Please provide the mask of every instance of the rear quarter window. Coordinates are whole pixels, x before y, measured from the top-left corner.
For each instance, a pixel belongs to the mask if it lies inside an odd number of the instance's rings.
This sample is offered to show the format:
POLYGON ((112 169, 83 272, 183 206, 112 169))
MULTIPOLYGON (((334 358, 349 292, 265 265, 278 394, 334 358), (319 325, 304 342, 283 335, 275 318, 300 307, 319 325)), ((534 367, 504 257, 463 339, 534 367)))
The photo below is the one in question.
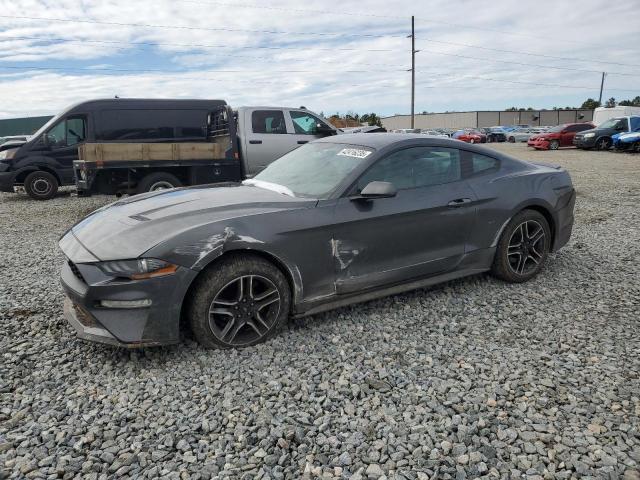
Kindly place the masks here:
POLYGON ((500 161, 497 159, 489 156, 471 152, 469 152, 465 166, 465 176, 467 177, 485 174, 485 173, 494 172, 498 170, 500 166, 500 161))

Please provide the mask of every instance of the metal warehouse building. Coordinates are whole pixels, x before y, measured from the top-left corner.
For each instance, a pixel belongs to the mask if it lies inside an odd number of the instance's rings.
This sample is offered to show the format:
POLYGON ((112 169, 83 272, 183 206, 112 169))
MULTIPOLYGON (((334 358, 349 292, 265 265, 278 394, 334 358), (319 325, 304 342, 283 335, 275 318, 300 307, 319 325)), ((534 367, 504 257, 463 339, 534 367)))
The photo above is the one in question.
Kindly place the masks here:
POLYGON ((29 135, 34 133, 52 117, 50 116, 40 116, 38 117, 28 117, 24 118, 2 119, 0 121, 0 137, 14 135, 29 135))
MULTIPOLYGON (((569 110, 483 111, 455 112, 420 114, 415 114, 415 128, 453 128, 488 127, 502 125, 510 125, 525 124, 533 126, 543 125, 547 126, 568 123, 587 122, 593 120, 593 110, 576 110, 569 110)), ((388 130, 396 129, 411 128, 411 115, 395 115, 381 118, 382 124, 388 130)))

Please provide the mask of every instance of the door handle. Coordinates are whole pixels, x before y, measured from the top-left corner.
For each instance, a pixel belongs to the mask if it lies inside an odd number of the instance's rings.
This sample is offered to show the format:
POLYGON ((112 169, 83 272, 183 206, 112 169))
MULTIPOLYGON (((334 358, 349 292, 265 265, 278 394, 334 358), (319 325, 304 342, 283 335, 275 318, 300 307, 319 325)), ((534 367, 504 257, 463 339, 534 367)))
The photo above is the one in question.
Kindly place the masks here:
POLYGON ((262 140, 250 140, 249 143, 252 144, 262 144, 262 140))
POLYGON ((308 143, 308 140, 300 140, 296 142, 299 144, 304 144, 308 143))
POLYGON ((446 205, 449 207, 454 208, 458 208, 463 206, 472 202, 473 201, 469 198, 459 198, 461 199, 456 199, 451 201, 446 205))

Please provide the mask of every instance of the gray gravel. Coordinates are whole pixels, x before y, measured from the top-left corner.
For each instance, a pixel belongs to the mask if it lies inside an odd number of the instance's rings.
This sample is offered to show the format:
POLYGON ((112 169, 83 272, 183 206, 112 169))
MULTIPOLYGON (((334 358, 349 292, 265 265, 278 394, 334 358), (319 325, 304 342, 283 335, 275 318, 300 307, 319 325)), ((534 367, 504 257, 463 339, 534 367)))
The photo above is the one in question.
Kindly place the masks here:
POLYGON ((564 164, 571 172, 578 189, 577 223, 572 242, 550 260, 543 274, 526 285, 508 285, 484 275, 294 321, 269 343, 238 351, 206 351, 187 338, 179 346, 130 352, 78 341, 62 316, 62 296, 56 275, 62 259, 56 240, 80 215, 113 199, 105 197, 84 199, 62 196, 50 202, 34 202, 24 195, 0 194, 0 350, 0 477, 31 478, 341 478, 457 479, 472 478, 612 478, 640 480, 640 283, 638 279, 640 234, 640 157, 571 151, 531 152, 522 145, 498 145, 521 156, 564 164))

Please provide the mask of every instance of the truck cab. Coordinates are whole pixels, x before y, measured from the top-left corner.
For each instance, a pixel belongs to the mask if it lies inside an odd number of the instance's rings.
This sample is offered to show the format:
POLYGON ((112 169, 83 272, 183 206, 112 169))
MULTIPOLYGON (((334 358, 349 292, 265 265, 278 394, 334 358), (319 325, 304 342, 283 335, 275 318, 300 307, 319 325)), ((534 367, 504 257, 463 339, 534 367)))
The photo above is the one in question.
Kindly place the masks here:
POLYGON ((638 131, 640 128, 640 116, 625 116, 621 117, 614 117, 609 119, 592 129, 584 131, 576 135, 573 140, 573 144, 577 147, 583 149, 589 149, 594 148, 600 150, 608 150, 613 144, 612 136, 617 134, 638 131))
POLYGON ((303 107, 299 108, 248 106, 237 108, 236 113, 238 125, 237 132, 241 159, 243 160, 243 168, 246 176, 251 177, 258 173, 274 160, 302 145, 316 139, 337 134, 337 130, 321 117, 303 107))

